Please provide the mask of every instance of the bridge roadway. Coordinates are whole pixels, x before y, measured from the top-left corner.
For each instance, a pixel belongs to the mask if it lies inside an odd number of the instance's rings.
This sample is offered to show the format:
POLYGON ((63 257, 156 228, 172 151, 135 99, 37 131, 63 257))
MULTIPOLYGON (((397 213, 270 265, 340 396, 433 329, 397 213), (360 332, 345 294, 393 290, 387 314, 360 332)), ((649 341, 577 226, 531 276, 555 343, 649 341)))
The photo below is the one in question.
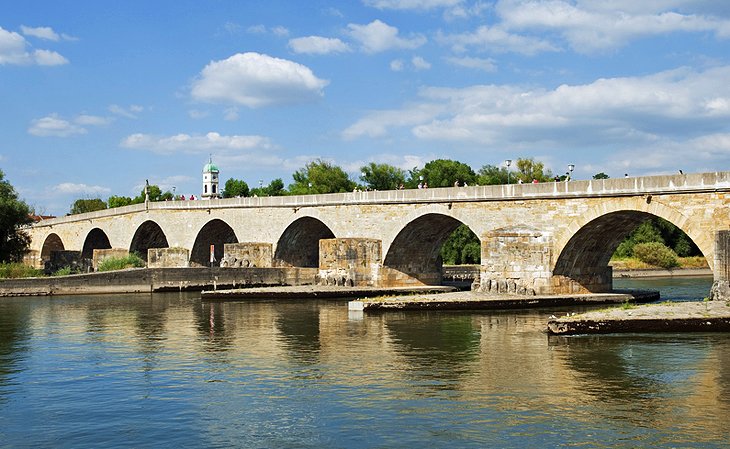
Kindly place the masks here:
POLYGON ((619 243, 646 218, 661 217, 681 228, 703 252, 715 276, 716 291, 726 291, 729 277, 727 259, 730 242, 730 172, 675 175, 599 180, 346 193, 319 195, 155 202, 41 221, 27 230, 32 238, 30 258, 43 265, 53 251, 72 250, 81 252, 82 257, 91 258, 96 250, 114 248, 146 255, 150 248, 183 249, 186 264, 208 266, 210 247, 214 244, 216 260, 238 265, 275 266, 318 267, 322 283, 345 279, 348 284, 386 286, 440 283, 441 275, 440 246, 461 223, 467 225, 481 240, 480 290, 545 294, 558 293, 603 292, 611 290, 611 272, 608 262, 619 243))

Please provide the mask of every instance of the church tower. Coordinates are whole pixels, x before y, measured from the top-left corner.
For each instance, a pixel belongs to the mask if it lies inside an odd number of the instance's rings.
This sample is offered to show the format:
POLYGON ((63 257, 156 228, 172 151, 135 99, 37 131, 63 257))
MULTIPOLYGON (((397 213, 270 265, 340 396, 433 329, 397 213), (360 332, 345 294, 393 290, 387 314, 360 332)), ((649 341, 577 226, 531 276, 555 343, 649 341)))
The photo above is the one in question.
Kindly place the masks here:
POLYGON ((212 156, 203 169, 203 188, 202 197, 203 199, 218 198, 220 197, 219 190, 219 169, 212 161, 212 156))

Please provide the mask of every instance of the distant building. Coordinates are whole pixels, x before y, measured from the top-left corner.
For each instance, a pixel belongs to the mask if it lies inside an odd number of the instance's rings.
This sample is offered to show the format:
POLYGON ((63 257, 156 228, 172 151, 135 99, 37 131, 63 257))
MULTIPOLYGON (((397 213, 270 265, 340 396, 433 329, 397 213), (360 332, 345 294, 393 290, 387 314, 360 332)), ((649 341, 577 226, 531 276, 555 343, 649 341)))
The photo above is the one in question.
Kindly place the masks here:
POLYGON ((219 190, 219 169, 212 161, 212 156, 208 163, 203 167, 203 191, 201 196, 203 199, 218 198, 220 197, 219 190))

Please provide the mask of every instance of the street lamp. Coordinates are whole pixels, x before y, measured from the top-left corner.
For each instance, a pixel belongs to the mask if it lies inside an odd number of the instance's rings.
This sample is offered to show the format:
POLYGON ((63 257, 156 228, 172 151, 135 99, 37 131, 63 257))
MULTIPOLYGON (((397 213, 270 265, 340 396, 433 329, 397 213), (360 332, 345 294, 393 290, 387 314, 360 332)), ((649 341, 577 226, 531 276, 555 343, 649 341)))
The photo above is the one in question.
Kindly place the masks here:
POLYGON ((508 184, 510 184, 510 173, 509 169, 511 165, 512 161, 513 160, 508 159, 504 161, 507 168, 508 178, 508 184))
POLYGON ((575 167, 575 165, 573 164, 569 164, 568 166, 569 174, 568 179, 570 180, 572 177, 572 172, 574 171, 575 167))

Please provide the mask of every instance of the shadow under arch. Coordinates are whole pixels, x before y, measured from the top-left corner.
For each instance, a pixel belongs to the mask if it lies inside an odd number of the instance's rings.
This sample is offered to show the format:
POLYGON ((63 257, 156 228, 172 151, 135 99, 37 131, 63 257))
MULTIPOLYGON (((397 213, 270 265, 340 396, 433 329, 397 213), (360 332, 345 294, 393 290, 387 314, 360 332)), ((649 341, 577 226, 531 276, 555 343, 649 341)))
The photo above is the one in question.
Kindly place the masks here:
POLYGON ((105 232, 98 228, 93 228, 88 234, 84 242, 81 255, 83 259, 93 259, 93 249, 111 249, 112 247, 108 237, 105 232))
POLYGON ((156 222, 149 220, 141 224, 137 229, 133 237, 130 245, 129 252, 138 254, 144 261, 148 261, 148 250, 152 248, 168 248, 169 246, 167 239, 161 227, 156 222))
POLYGON ((321 221, 312 217, 303 217, 294 221, 284 230, 277 243, 274 258, 276 266, 287 267, 319 267, 319 240, 335 238, 335 236, 331 229, 321 221))
POLYGON ((440 250, 444 243, 459 226, 465 223, 453 217, 438 213, 427 213, 416 218, 407 224, 396 236, 390 246, 384 260, 383 265, 386 271, 385 275, 391 284, 416 284, 439 285, 442 281, 442 261, 440 250))
MULTIPOLYGON (((591 220, 580 228, 568 241, 562 249, 556 261, 553 275, 558 277, 561 287, 561 292, 572 292, 585 291, 597 293, 612 291, 612 271, 608 264, 613 254, 626 237, 643 222, 659 216, 648 212, 632 210, 622 210, 607 213, 591 220)), ((673 223, 685 232, 680 225, 673 223)))
POLYGON ((41 251, 41 261, 44 263, 50 261, 51 257, 51 253, 57 251, 63 251, 65 248, 61 238, 55 233, 50 233, 46 238, 43 244, 41 251))
POLYGON ((198 233, 193 246, 190 257, 190 263, 194 266, 210 266, 210 246, 214 244, 214 255, 215 259, 214 266, 218 266, 223 258, 224 252, 224 244, 229 243, 239 243, 234 231, 228 224, 219 219, 213 219, 204 225, 198 233))

